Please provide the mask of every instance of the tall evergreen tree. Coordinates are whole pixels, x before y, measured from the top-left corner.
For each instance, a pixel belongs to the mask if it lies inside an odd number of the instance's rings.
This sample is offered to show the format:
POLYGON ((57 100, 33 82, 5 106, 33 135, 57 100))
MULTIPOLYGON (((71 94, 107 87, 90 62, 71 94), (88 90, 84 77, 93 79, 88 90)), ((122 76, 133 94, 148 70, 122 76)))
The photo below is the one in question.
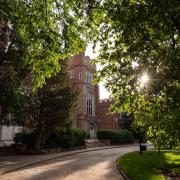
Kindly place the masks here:
POLYGON ((65 63, 66 62, 61 61, 61 65, 63 69, 61 72, 47 80, 46 85, 39 89, 35 92, 26 93, 26 102, 21 110, 16 113, 16 119, 22 119, 23 126, 30 130, 36 130, 36 139, 35 148, 40 148, 44 143, 46 139, 55 128, 66 128, 71 127, 73 122, 75 118, 75 109, 77 93, 71 85, 69 77, 67 73, 65 63), (62 63, 63 62, 63 66, 62 63))

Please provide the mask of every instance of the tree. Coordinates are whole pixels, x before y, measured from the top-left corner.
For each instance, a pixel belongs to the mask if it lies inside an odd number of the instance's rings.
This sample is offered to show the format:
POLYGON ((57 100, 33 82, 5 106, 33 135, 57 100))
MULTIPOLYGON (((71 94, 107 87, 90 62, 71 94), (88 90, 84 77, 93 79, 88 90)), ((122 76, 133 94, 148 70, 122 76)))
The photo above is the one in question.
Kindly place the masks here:
POLYGON ((21 45, 21 41, 15 36, 15 33, 12 28, 11 23, 8 18, 4 17, 1 17, 0 22, 0 92, 1 96, 0 97, 0 101, 1 108, 1 112, 0 116, 2 120, 0 124, 9 124, 13 123, 13 117, 9 118, 9 117, 14 111, 16 109, 20 108, 23 101, 23 98, 21 93, 20 92, 20 87, 21 83, 28 72, 25 71, 26 67, 23 67, 22 59, 21 57, 23 49, 21 45))
POLYGON ((105 12, 104 17, 98 38, 101 44, 100 54, 98 62, 104 66, 103 70, 101 72, 102 78, 107 79, 106 85, 111 89, 112 94, 116 94, 117 98, 127 94, 131 91, 136 94, 139 92, 138 78, 145 72, 147 72, 151 79, 151 83, 146 91, 147 91, 151 94, 157 94, 165 90, 165 87, 176 86, 179 80, 180 75, 178 70, 180 65, 179 60, 180 57, 179 52, 179 10, 178 1, 152 1, 154 0, 146 1, 113 1, 113 3, 107 0, 101 8, 105 12))
POLYGON ((97 80, 104 80, 106 86, 112 94, 112 96, 115 100, 115 104, 112 108, 113 111, 117 111, 128 112, 134 115, 135 126, 147 126, 151 124, 154 130, 156 128, 156 132, 164 131, 162 133, 168 133, 168 126, 173 122, 173 126, 177 131, 179 120, 173 110, 173 109, 180 110, 179 96, 180 88, 180 76, 179 72, 180 66, 180 10, 180 3, 176 0, 169 1, 167 0, 162 0, 158 1, 154 0, 115 0, 113 1, 105 0, 97 7, 103 14, 103 21, 101 17, 98 19, 94 19, 94 25, 98 25, 99 34, 93 34, 95 38, 94 45, 98 41, 100 45, 100 53, 99 57, 95 62, 100 63, 103 68, 97 74, 97 80), (144 73, 149 75, 149 82, 146 84, 140 84, 140 79, 144 73), (155 118, 155 114, 159 113, 159 116, 155 118), (172 116, 176 117, 174 121, 172 121, 172 116), (101 18, 101 24, 99 21, 101 18), (162 107, 158 109, 157 107, 162 107))
POLYGON ((36 137, 35 148, 39 149, 45 143, 46 139, 51 133, 54 129, 58 127, 63 128, 67 128, 71 126, 74 120, 74 114, 76 102, 77 93, 71 86, 66 70, 65 65, 62 65, 62 60, 60 65, 64 68, 61 72, 47 80, 46 85, 34 92, 31 91, 25 95, 27 99, 25 104, 21 111, 15 113, 17 119, 21 118, 23 123, 22 125, 28 129, 36 131, 36 137))
POLYGON ((89 3, 85 1, 79 2, 73 0, 71 1, 67 0, 63 2, 58 0, 51 0, 41 1, 37 0, 27 1, 22 0, 14 1, 8 0, 4 0, 0 2, 0 12, 3 17, 8 19, 11 23, 16 36, 20 39, 22 44, 24 47, 24 52, 22 57, 24 63, 32 65, 33 75, 33 83, 35 87, 41 87, 45 83, 45 79, 56 73, 60 71, 59 59, 63 59, 68 58, 73 55, 84 50, 86 45, 86 32, 87 26, 83 26, 87 23, 86 18, 88 11, 89 3))
MULTIPOLYGON (((61 67, 59 64, 59 60, 64 60, 75 54, 84 50, 86 43, 86 33, 87 25, 86 18, 89 8, 89 3, 85 1, 77 2, 74 0, 70 1, 48 0, 44 1, 34 0, 29 1, 23 0, 18 0, 14 1, 10 0, 2 0, 0 3, 0 67, 1 72, 0 77, 0 90, 1 94, 0 101, 3 116, 1 116, 1 124, 8 124, 4 120, 6 115, 12 115, 19 106, 23 105, 22 92, 24 91, 23 87, 30 86, 34 91, 38 88, 41 88, 45 84, 47 79, 61 71, 61 67)), ((17 123, 11 119, 10 123, 17 123)), ((10 118, 6 118, 7 121, 10 118)))
MULTIPOLYGON (((37 129, 37 134, 36 147, 39 148, 42 142, 42 135, 48 128, 52 128, 60 123, 66 122, 66 126, 73 106, 74 98, 74 94, 72 90, 70 90, 70 86, 52 88, 54 85, 52 78, 49 83, 48 79, 63 71, 61 61, 68 58, 76 53, 84 51, 90 30, 88 22, 88 17, 91 7, 91 2, 86 0, 82 1, 70 0, 63 1, 57 0, 47 0, 43 1, 35 0, 28 1, 24 0, 17 0, 13 1, 9 0, 2 0, 0 3, 0 15, 1 19, 0 23, 0 43, 3 47, 3 49, 0 53, 0 69, 3 69, 3 73, 0 78, 0 90, 3 95, 0 99, 0 104, 3 114, 1 117, 1 124, 8 124, 4 120, 6 116, 9 124, 15 124, 30 125, 37 129), (25 72, 25 76, 20 76, 21 72, 25 72), (58 122, 60 114, 62 120, 58 122), (8 74, 10 69, 12 73, 8 74), (8 30, 4 30, 5 26, 8 30), (11 45, 15 41, 15 45, 11 45), (18 115, 21 111, 22 115, 18 115), (11 50, 11 49, 13 49, 13 55, 11 50), (25 117, 24 119, 20 117, 25 117)), ((59 85, 63 83, 64 78, 59 84, 59 85)))

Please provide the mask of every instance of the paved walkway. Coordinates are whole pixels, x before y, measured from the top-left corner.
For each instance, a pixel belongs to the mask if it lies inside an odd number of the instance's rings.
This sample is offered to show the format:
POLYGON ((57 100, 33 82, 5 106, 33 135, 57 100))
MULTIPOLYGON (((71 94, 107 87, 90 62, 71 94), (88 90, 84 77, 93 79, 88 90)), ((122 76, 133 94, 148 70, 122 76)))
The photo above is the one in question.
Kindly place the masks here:
POLYGON ((130 146, 126 147, 118 147, 110 149, 102 149, 100 148, 83 150, 79 150, 71 152, 59 153, 47 155, 23 156, 8 156, 0 157, 0 179, 3 180, 50 180, 54 180, 58 179, 63 180, 106 180, 123 180, 116 168, 116 164, 115 162, 118 156, 125 154, 125 153, 137 150, 139 148, 136 146, 130 146), (88 150, 90 152, 84 152, 88 150))

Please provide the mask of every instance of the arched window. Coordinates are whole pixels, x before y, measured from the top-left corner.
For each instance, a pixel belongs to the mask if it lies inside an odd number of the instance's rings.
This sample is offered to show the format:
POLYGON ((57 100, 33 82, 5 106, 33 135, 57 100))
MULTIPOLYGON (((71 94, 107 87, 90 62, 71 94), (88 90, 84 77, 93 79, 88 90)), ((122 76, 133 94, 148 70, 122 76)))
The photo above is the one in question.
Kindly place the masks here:
POLYGON ((86 83, 87 83, 91 84, 93 79, 93 73, 89 71, 87 71, 86 74, 86 83))
POLYGON ((74 77, 74 70, 69 70, 68 72, 70 79, 73 79, 74 77))
POLYGON ((86 106, 87 110, 87 114, 90 115, 94 115, 94 97, 91 93, 87 93, 86 104, 87 108, 86 106))

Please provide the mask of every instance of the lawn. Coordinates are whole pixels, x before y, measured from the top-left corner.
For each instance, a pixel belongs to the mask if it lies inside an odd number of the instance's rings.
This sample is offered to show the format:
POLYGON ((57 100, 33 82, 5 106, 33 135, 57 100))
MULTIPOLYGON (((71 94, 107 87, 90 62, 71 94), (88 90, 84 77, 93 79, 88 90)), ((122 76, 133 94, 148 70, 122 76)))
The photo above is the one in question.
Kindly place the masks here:
POLYGON ((170 152, 166 152, 160 153, 152 151, 147 151, 149 152, 144 152, 143 155, 140 155, 139 152, 135 152, 127 154, 117 160, 120 167, 124 169, 124 170, 132 180, 164 180, 166 179, 164 175, 169 176, 171 173, 171 175, 175 175, 179 180, 179 176, 176 174, 180 174, 180 153, 170 152))

